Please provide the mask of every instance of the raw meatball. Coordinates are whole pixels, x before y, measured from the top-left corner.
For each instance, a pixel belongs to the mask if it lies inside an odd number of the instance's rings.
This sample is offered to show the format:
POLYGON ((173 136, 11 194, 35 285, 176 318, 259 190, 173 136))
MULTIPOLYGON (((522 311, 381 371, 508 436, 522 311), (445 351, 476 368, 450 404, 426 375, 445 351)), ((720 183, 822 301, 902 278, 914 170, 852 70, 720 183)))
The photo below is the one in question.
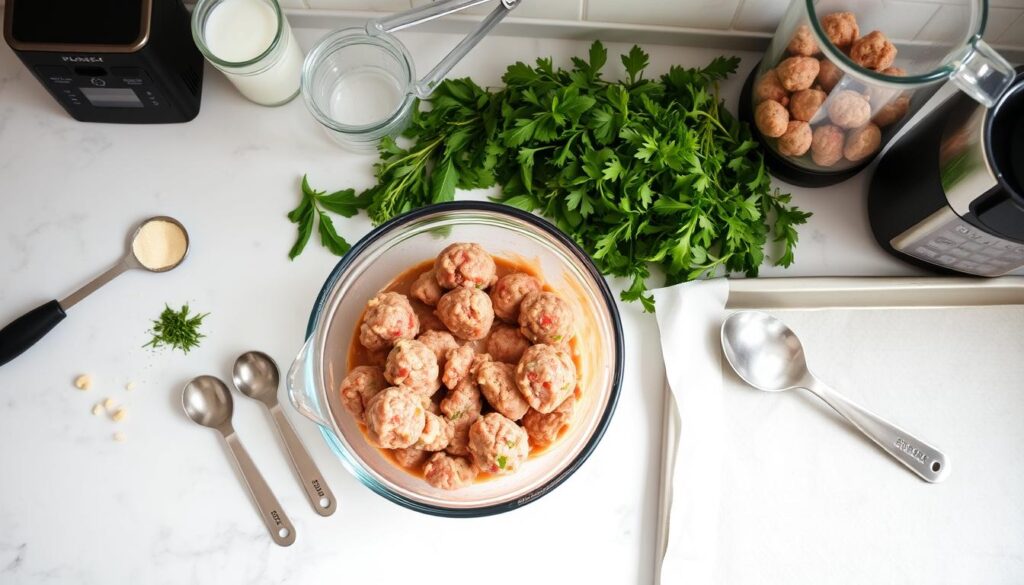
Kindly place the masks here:
POLYGON ((451 454, 464 456, 469 454, 468 447, 468 433, 471 426, 481 415, 483 400, 478 387, 473 380, 466 380, 447 394, 440 404, 441 411, 453 426, 453 435, 446 449, 451 454))
POLYGON ((859 36, 859 28, 854 14, 850 12, 839 12, 826 15, 821 18, 821 23, 822 27, 830 41, 838 48, 844 50, 850 47, 859 36))
POLYGON ((879 127, 870 123, 862 127, 851 131, 846 136, 843 154, 845 158, 853 162, 860 161, 875 153, 879 148, 881 144, 881 133, 879 127))
POLYGON ((368 434, 370 441, 381 448, 396 449, 412 446, 419 438, 425 424, 425 413, 419 397, 400 388, 392 387, 380 392, 371 399, 364 414, 368 434))
POLYGON ((532 344, 524 337, 518 328, 508 325, 496 324, 491 331, 486 344, 486 352, 496 361, 514 364, 519 362, 523 352, 532 344))
POLYGON ((789 122, 786 133, 778 139, 777 146, 779 153, 786 156, 802 156, 810 149, 812 142, 812 133, 810 125, 807 122, 794 120, 789 122))
POLYGON ((448 352, 446 363, 442 378, 444 385, 451 389, 457 388, 464 380, 471 378, 471 374, 475 373, 481 364, 491 359, 490 355, 477 353, 470 345, 463 345, 448 352))
POLYGON ((491 290, 490 295, 494 312, 499 319, 512 323, 517 322, 521 302, 529 293, 542 291, 542 283, 534 276, 520 272, 506 275, 499 279, 491 290))
POLYGON ((388 386, 382 368, 373 366, 358 366, 350 371, 348 375, 344 378, 340 386, 340 395, 344 406, 357 420, 362 421, 366 405, 374 395, 388 386))
POLYGON ((435 262, 435 276, 440 286, 446 289, 452 289, 458 287, 466 287, 484 289, 494 284, 496 277, 496 266, 493 259, 480 245, 473 243, 456 243, 445 248, 437 258, 435 262))
POLYGON ((547 292, 529 294, 522 302, 519 318, 519 322, 522 334, 533 343, 555 344, 567 342, 573 336, 574 318, 572 310, 568 303, 556 294, 547 292))
POLYGON ((359 338, 362 345, 368 349, 373 350, 389 348, 397 341, 403 339, 413 339, 419 332, 419 320, 405 295, 393 292, 382 292, 374 296, 368 303, 360 329, 359 338))
POLYGON ((813 129, 813 134, 811 148, 812 158, 815 163, 823 167, 829 167, 837 163, 843 157, 844 135, 842 129, 832 125, 823 125, 813 129))
POLYGON ((409 469, 419 469, 427 459, 430 454, 423 450, 412 447, 407 448, 390 450, 396 463, 400 466, 409 469))
POLYGON ((784 105, 788 104, 789 98, 789 92, 784 88, 779 80, 775 69, 770 69, 759 78, 755 84, 753 90, 755 104, 760 103, 766 100, 774 100, 784 105))
POLYGON ((878 71, 882 71, 890 67, 894 62, 897 52, 896 48, 881 32, 876 30, 853 42, 850 52, 851 59, 863 67, 878 71))
POLYGON ((818 60, 811 57, 794 56, 781 61, 776 68, 777 75, 783 87, 789 91, 798 91, 810 88, 813 84, 820 71, 820 65, 818 60))
POLYGON ((789 121, 789 114, 784 106, 777 102, 772 100, 766 100, 755 107, 755 122, 758 129, 764 136, 776 138, 782 135, 786 130, 787 125, 789 121))
POLYGON ((891 66, 882 70, 883 75, 884 74, 895 77, 906 77, 906 70, 899 67, 891 66))
POLYGON ((897 97, 878 109, 872 120, 878 127, 885 127, 895 123, 902 119, 908 113, 910 102, 910 97, 904 94, 897 97))
POLYGON ((419 438, 414 445, 415 448, 430 452, 442 451, 448 446, 454 434, 454 424, 449 421, 445 418, 429 412, 425 414, 425 425, 419 438))
POLYGON ((437 360, 433 350, 421 342, 413 340, 402 340, 397 343, 390 353, 384 371, 384 376, 391 384, 421 395, 428 396, 432 395, 440 386, 439 370, 437 360))
POLYGON ((844 76, 843 72, 840 68, 830 61, 826 59, 822 59, 819 63, 819 72, 815 81, 825 93, 831 92, 844 76))
POLYGON ((529 453, 529 443, 526 431, 507 418, 497 413, 489 413, 476 421, 469 430, 469 450, 473 461, 480 470, 495 474, 507 474, 515 472, 527 460, 529 453))
POLYGON ((811 122, 828 96, 824 91, 816 89, 806 89, 793 94, 790 101, 789 110, 792 119, 807 122, 811 122))
POLYGON ((575 396, 570 396, 554 410, 547 414, 543 414, 531 408, 522 419, 522 424, 528 435, 531 446, 543 447, 551 444, 557 439, 562 430, 570 424, 574 415, 576 400, 575 396))
POLYGON ((811 56, 819 53, 819 48, 816 40, 808 25, 800 25, 786 48, 792 55, 807 56, 811 56))
POLYGON ((423 333, 416 339, 432 350, 436 357, 439 368, 443 369, 446 362, 448 352, 459 347, 457 340, 449 333, 445 331, 439 331, 431 330, 423 333))
POLYGON ((442 452, 433 455, 423 467, 424 479, 431 485, 437 488, 447 490, 455 490, 470 485, 478 474, 476 467, 466 457, 451 456, 442 452))
POLYGON ((541 344, 532 346, 525 352, 515 371, 516 383, 520 391, 532 408, 544 414, 549 413, 571 395, 576 385, 576 370, 573 361, 567 352, 553 346, 541 344))
POLYGON ((488 362, 481 365, 477 373, 477 381, 481 392, 489 404, 498 412, 513 421, 519 420, 529 410, 529 405, 519 391, 515 379, 515 365, 499 362, 488 362))
POLYGON ((431 270, 419 275, 412 284, 410 290, 410 296, 420 301, 429 306, 435 306, 444 293, 444 289, 439 285, 435 275, 435 271, 431 270))
POLYGON ((372 350, 367 350, 365 359, 366 365, 370 365, 378 367, 383 371, 383 367, 385 366, 391 347, 372 350))
POLYGON ((836 125, 842 128, 857 128, 867 123, 871 117, 871 108, 867 99, 859 93, 849 90, 842 90, 829 97, 827 109, 830 120, 836 125))
POLYGON ((484 291, 474 288, 460 287, 445 294, 438 303, 436 313, 443 323, 454 335, 467 340, 477 340, 485 338, 494 321, 494 314, 490 298, 484 291))

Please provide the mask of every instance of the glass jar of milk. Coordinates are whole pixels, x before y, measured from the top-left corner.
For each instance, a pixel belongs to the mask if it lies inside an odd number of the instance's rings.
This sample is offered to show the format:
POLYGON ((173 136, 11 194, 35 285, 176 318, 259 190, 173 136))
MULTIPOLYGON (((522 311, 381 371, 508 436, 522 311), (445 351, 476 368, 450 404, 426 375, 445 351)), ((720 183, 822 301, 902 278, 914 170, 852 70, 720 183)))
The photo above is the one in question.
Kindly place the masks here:
POLYGON ((277 106, 288 102, 299 94, 303 55, 286 18, 276 0, 200 0, 194 8, 192 18, 192 33, 196 44, 205 57, 229 79, 244 96, 255 103, 267 106, 277 106))

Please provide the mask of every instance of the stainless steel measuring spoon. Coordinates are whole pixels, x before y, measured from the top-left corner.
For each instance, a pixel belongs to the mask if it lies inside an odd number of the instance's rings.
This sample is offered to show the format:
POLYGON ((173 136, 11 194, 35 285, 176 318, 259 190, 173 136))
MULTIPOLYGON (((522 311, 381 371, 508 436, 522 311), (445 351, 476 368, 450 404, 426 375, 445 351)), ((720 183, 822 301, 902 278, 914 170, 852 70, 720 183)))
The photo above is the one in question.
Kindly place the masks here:
POLYGON ((275 543, 282 546, 288 546, 294 543, 296 536, 294 527, 286 515, 272 492, 234 431, 231 422, 233 410, 233 402, 227 386, 218 378, 211 376, 199 376, 188 383, 183 390, 182 404, 187 416, 200 425, 217 430, 227 444, 232 454, 263 521, 275 543))
POLYGON ((14 359, 37 342, 65 318, 67 310, 104 285, 127 270, 138 269, 154 272, 166 272, 178 267, 187 255, 189 247, 188 233, 180 222, 173 218, 164 216, 157 216, 145 220, 131 233, 125 254, 115 265, 70 295, 59 301, 52 300, 21 316, 0 330, 0 366, 14 359), (178 257, 172 258, 170 262, 161 266, 146 266, 139 257, 136 246, 145 227, 164 221, 178 229, 184 241, 184 246, 178 257))
POLYGON ((278 367, 272 358, 266 354, 258 351, 250 351, 240 356, 234 364, 232 377, 234 385, 243 395, 261 402, 270 412, 285 446, 294 469, 313 508, 322 516, 330 516, 336 509, 336 502, 333 494, 322 475, 282 410, 277 399, 280 378, 278 367))
POLYGON ((780 320, 765 313, 754 311, 741 311, 732 314, 724 322, 721 331, 722 345, 726 359, 739 376, 748 384, 763 391, 774 392, 798 388, 806 389, 821 399, 893 457, 928 482, 939 482, 945 479, 950 471, 947 457, 937 449, 895 425, 849 400, 822 382, 808 370, 803 348, 795 333, 780 320))

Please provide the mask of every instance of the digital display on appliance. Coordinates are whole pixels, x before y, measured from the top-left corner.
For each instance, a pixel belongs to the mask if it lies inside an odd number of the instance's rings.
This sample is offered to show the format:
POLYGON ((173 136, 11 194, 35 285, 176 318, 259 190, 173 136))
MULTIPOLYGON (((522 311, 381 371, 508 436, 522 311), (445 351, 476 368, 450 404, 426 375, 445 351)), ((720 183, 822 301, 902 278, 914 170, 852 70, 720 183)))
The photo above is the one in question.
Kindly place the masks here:
POLYGON ((110 88, 82 87, 79 88, 92 105, 97 107, 112 108, 143 108, 143 104, 132 89, 128 88, 110 88))

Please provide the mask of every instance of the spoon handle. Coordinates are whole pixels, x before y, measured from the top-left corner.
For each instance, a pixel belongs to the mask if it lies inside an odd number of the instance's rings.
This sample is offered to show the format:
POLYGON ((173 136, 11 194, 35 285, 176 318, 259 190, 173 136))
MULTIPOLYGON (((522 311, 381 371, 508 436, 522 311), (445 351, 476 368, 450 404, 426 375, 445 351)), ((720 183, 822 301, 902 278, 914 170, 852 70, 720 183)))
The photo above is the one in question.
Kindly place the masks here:
POLYGON ((263 520, 273 540, 280 546, 288 546, 294 543, 296 536, 294 527, 286 515, 264 479, 236 434, 232 433, 224 437, 263 520))
POLYGON ((316 512, 322 516, 330 516, 336 509, 336 502, 333 494, 318 468, 288 420, 279 404, 275 404, 270 410, 275 423, 283 440, 289 456, 309 500, 316 512))
POLYGON ((943 481, 949 473, 948 459, 939 450, 897 426, 849 400, 819 380, 815 379, 805 387, 820 398, 888 453, 926 481, 934 483, 943 481))

